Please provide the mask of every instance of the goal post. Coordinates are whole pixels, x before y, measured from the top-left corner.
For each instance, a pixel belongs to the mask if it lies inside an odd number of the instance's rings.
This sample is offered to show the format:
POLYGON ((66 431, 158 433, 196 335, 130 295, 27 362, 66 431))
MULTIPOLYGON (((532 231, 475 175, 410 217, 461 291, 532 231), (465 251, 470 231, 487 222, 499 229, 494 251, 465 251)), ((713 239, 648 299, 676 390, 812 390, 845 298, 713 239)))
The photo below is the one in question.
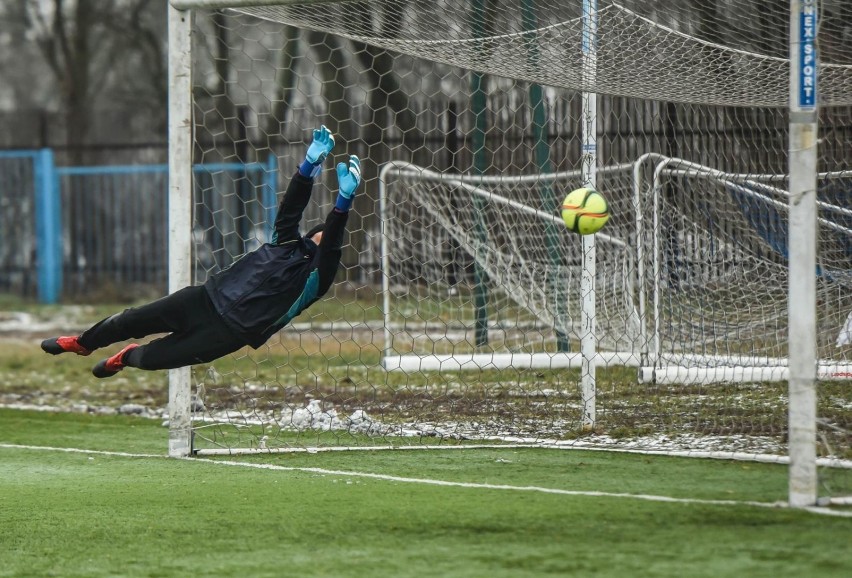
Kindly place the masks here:
MULTIPOLYGON (((580 290, 582 297, 581 320, 581 346, 582 360, 581 383, 583 403, 583 427, 588 430, 593 429, 596 422, 597 358, 596 308, 597 304, 597 244, 595 235, 584 235, 582 239, 582 253, 583 257, 580 290)), ((597 95, 594 90, 587 90, 582 97, 582 134, 583 142, 582 177, 583 185, 596 189, 598 185, 597 173, 598 169, 597 136, 598 132, 597 95)), ((598 0, 583 0, 582 9, 582 47, 584 84, 591 87, 596 86, 597 67, 598 21, 598 0)))
POLYGON ((816 194, 817 190, 818 92, 818 60, 817 41, 818 17, 816 0, 790 0, 790 101, 789 172, 790 176, 789 255, 790 282, 789 287, 789 450, 790 454, 789 499, 793 507, 813 506, 817 499, 816 444, 816 405, 817 332, 816 313, 817 226, 816 194))
MULTIPOLYGON (((193 190, 192 159, 193 136, 191 43, 192 29, 191 12, 170 6, 168 10, 168 71, 169 77, 168 92, 169 185, 168 204, 169 242, 168 259, 168 289, 171 294, 192 284, 192 247, 191 243, 193 190)), ((169 455, 173 457, 183 457, 192 453, 191 410, 191 376, 189 367, 169 370, 169 455)))
MULTIPOLYGON (((852 159, 852 53, 846 41, 851 13, 842 1, 821 3, 819 77, 796 66, 814 47, 790 37, 813 2, 597 0, 466 0, 299 0, 171 0, 169 12, 170 290, 200 283, 264 241, 287 178, 301 160, 310 130, 324 123, 339 137, 334 155, 357 154, 363 159, 364 188, 353 204, 338 280, 327 295, 258 349, 245 348, 221 360, 170 372, 170 455, 485 442, 598 446, 753 456, 791 465, 790 503, 801 507, 824 497, 852 494, 852 479, 820 464, 848 465, 852 452, 848 379, 852 374, 852 159), (579 237, 563 227, 552 201, 590 183, 609 201, 611 219, 595 237, 579 237), (818 84, 819 108, 796 109, 794 82, 818 84)), ((301 230, 320 222, 334 202, 334 173, 328 169, 318 178, 301 230)))
MULTIPOLYGON (((649 281, 640 285, 640 294, 648 294, 650 327, 647 353, 638 376, 645 383, 705 384, 727 382, 787 381, 789 377, 787 334, 788 301, 786 292, 790 276, 786 256, 791 194, 782 187, 786 174, 729 173, 686 160, 647 153, 636 165, 633 188, 638 192, 647 185, 650 195, 638 213, 649 213, 657 231, 666 215, 679 215, 666 223, 671 239, 655 233, 648 254, 636 249, 640 271, 652 270, 649 281), (723 196, 711 207, 687 191, 723 196), (677 193, 666 199, 663 192, 674 186, 677 193), (690 327, 688 333, 676 329, 678 324, 690 327), (719 339, 721 328, 726 339, 719 339), (647 171, 639 170, 647 162, 647 171)), ((822 356, 813 365, 821 379, 848 380, 850 365, 844 353, 827 345, 835 341, 830 333, 842 327, 849 304, 844 260, 834 262, 828 250, 816 276, 815 293, 822 305, 823 329, 817 340, 823 343, 822 356)), ((817 220, 821 239, 826 248, 844 245, 852 234, 852 229, 845 220, 849 209, 826 200, 819 203, 822 214, 817 220)), ((849 176, 846 171, 819 173, 819 185, 826 190, 849 176)))

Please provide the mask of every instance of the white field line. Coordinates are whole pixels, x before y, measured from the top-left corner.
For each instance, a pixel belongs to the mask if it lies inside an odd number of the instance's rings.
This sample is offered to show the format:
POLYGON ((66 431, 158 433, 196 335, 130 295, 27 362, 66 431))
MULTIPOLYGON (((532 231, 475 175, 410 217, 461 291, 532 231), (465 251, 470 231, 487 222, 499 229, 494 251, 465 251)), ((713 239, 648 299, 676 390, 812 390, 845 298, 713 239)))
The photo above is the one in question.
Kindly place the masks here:
MULTIPOLYGON (((270 454, 343 452, 376 451, 422 451, 433 450, 437 451, 483 449, 547 449, 567 451, 579 451, 602 452, 688 458, 743 461, 781 465, 789 465, 789 456, 773 454, 762 454, 745 452, 665 449, 644 449, 613 447, 591 443, 575 442, 543 441, 539 442, 522 440, 517 443, 471 444, 457 445, 427 445, 405 446, 384 445, 380 446, 340 446, 318 447, 285 447, 261 449, 257 448, 205 449, 198 450, 198 456, 266 455, 270 454)), ((816 464, 820 467, 843 469, 852 469, 852 460, 845 460, 837 458, 817 458, 816 464)), ((486 438, 492 441, 502 441, 515 438, 486 438)))
MULTIPOLYGON (((188 462, 288 472, 300 472, 340 476, 365 478, 391 482, 477 489, 527 492, 583 497, 620 498, 654 502, 727 506, 746 506, 777 509, 787 509, 787 502, 768 502, 679 498, 655 495, 571 490, 533 486, 520 486, 451 481, 423 478, 414 478, 364 472, 305 467, 295 467, 190 457, 178 458, 188 462)), ((171 459, 164 455, 152 454, 140 454, 72 448, 62 448, 46 446, 36 446, 0 443, 0 448, 11 449, 60 452, 132 458, 148 458, 171 459)), ((852 512, 837 511, 818 507, 802 508, 808 512, 841 517, 852 517, 852 512)))

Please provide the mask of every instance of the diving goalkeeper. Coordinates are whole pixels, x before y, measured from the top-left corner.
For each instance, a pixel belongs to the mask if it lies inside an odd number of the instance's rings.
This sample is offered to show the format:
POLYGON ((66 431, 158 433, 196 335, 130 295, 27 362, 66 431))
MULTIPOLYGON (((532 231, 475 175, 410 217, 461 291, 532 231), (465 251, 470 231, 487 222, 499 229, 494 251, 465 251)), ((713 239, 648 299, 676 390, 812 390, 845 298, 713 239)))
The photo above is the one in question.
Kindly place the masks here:
POLYGON ((55 355, 68 352, 84 355, 114 343, 161 333, 169 333, 144 345, 130 344, 114 355, 97 363, 91 372, 98 378, 112 377, 127 366, 147 370, 168 369, 209 362, 233 352, 247 345, 257 348, 327 292, 335 277, 341 257, 343 239, 350 209, 361 178, 359 158, 351 155, 348 163, 337 164, 338 194, 335 205, 323 224, 301 235, 299 225, 322 164, 334 147, 334 137, 326 127, 315 130, 304 160, 291 180, 278 208, 272 240, 240 258, 229 267, 210 277, 204 285, 187 287, 151 303, 116 314, 99 322, 78 336, 62 336, 44 340, 40 345, 45 352, 55 355))

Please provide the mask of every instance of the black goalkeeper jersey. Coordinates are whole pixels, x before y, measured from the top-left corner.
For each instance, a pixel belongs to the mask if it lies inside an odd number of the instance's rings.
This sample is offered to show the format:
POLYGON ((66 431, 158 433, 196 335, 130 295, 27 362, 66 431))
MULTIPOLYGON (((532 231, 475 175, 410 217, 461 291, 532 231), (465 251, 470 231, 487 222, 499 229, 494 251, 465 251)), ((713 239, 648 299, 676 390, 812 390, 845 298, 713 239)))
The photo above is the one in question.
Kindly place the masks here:
POLYGON ((230 329, 253 348, 258 348, 274 334, 327 292, 334 280, 342 254, 342 244, 349 213, 334 209, 327 217, 320 246, 301 236, 298 226, 310 198, 313 180, 297 173, 290 182, 278 210, 272 241, 241 257, 230 266, 210 277, 204 285, 216 310, 230 329))

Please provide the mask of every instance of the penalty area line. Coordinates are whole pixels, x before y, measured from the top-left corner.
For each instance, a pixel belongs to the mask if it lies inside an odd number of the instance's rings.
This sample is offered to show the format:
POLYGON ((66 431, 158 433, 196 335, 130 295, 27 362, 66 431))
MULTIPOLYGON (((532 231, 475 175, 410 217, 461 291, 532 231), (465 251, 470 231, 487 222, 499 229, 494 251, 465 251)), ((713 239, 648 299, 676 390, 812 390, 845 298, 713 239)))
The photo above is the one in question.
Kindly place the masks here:
MULTIPOLYGON (((192 463, 202 463, 223 466, 286 472, 297 472, 336 476, 371 479, 388 482, 487 490, 524 492, 581 497, 629 499, 650 502, 721 506, 745 506, 775 509, 789 509, 787 502, 770 502, 679 498, 659 495, 562 489, 536 486, 522 486, 468 482, 461 482, 427 478, 418 478, 345 470, 339 470, 311 467, 298 467, 193 457, 177 458, 170 458, 166 455, 107 451, 0 443, 0 448, 41 451, 47 451, 130 458, 176 459, 192 463)), ((852 517, 852 512, 840 511, 817 507, 809 507, 802 510, 812 513, 842 517, 852 517)))

